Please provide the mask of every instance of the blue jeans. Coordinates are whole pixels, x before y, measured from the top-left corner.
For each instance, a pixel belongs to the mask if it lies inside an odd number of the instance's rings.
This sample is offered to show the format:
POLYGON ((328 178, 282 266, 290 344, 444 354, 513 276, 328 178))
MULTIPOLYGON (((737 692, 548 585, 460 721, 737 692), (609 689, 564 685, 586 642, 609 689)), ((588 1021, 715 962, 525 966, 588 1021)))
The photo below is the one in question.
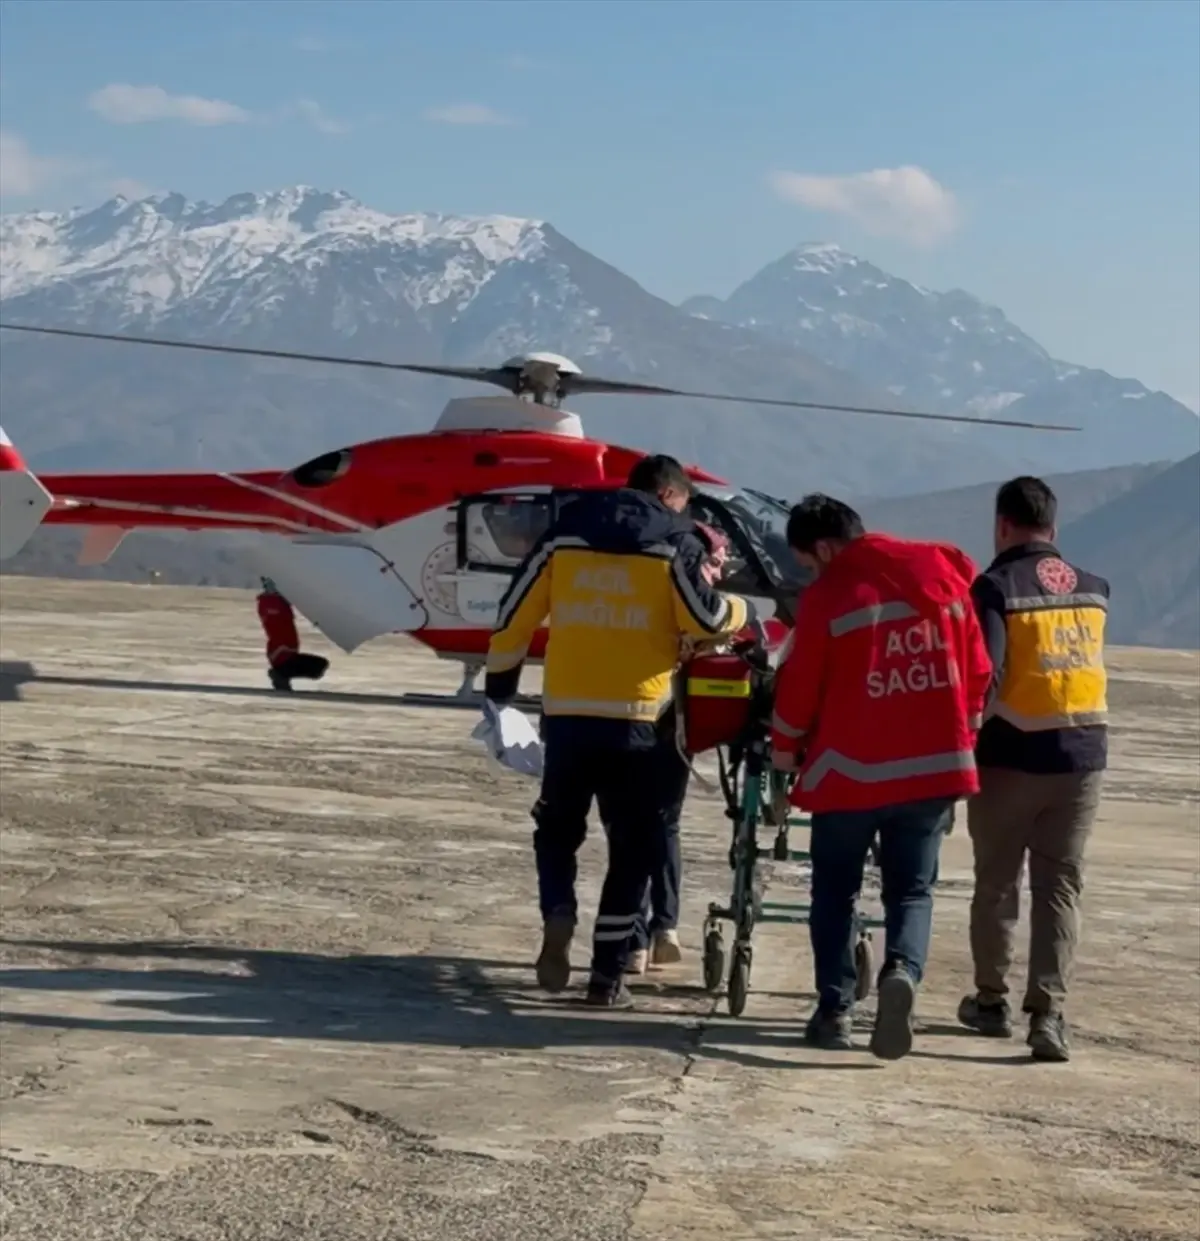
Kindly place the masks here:
POLYGON ((903 968, 917 984, 922 979, 929 949, 932 923, 932 891, 937 878, 940 844, 952 821, 954 799, 933 799, 862 811, 838 811, 812 814, 810 844, 812 875, 810 931, 820 1009, 829 1013, 846 1013, 853 1007, 855 990, 854 945, 854 909, 861 888, 868 851, 875 838, 881 875, 886 941, 882 971, 903 968))

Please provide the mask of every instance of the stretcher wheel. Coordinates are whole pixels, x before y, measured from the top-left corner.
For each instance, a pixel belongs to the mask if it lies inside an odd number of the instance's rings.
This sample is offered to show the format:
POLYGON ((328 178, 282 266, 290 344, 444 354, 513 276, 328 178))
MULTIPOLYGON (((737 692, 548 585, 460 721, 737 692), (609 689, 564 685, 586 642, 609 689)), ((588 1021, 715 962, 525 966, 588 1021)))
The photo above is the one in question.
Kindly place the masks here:
POLYGON ((861 1001, 867 998, 871 991, 874 969, 872 947, 870 936, 860 936, 855 944, 854 953, 854 962, 856 974, 855 995, 857 1000, 861 1001))
POLYGON ((724 974, 726 958, 723 941, 720 931, 714 928, 707 933, 704 940, 703 957, 703 969, 704 985, 707 991, 714 993, 719 990, 724 974))
POLYGON ((740 948, 735 950, 728 986, 728 1002, 730 1014, 735 1017, 739 1017, 745 1009, 749 987, 750 971, 750 955, 740 948))

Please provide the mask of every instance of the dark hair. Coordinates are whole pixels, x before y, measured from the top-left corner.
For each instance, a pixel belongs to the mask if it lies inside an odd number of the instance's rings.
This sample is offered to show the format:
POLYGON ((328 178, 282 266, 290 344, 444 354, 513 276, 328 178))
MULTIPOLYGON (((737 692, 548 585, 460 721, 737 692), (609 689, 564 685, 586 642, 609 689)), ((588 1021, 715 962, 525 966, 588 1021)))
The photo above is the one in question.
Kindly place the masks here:
POLYGON ((1031 531, 1048 531, 1054 527, 1057 515, 1057 502, 1054 492, 1043 480, 1032 476, 1020 476, 1005 483, 998 489, 995 508, 996 516, 1004 518, 1020 530, 1031 531))
POLYGON ((862 535, 864 531, 862 520, 858 513, 845 503, 820 493, 805 496, 790 512, 786 532, 788 544, 799 552, 812 553, 816 543, 822 540, 849 541, 862 535))
POLYGON ((627 486, 633 489, 656 495, 668 487, 688 495, 692 493, 692 484, 680 462, 669 455, 657 454, 644 457, 636 463, 629 474, 627 486))

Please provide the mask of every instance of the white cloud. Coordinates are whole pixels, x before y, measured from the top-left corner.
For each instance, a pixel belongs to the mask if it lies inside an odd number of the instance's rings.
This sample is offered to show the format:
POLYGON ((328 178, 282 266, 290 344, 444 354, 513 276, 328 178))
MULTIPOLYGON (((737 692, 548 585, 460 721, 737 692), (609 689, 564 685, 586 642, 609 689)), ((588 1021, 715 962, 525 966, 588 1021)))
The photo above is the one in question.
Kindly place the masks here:
POLYGON ((174 120, 197 126, 256 123, 270 124, 299 118, 319 133, 331 135, 348 133, 351 126, 331 116, 314 100, 302 99, 263 113, 254 113, 232 102, 186 95, 173 95, 160 86, 137 86, 126 84, 109 84, 88 97, 87 105, 92 111, 114 124, 135 124, 165 120, 174 120))
POLYGON ((22 137, 10 131, 0 130, 0 197, 20 197, 36 193, 55 181, 78 171, 81 166, 78 161, 56 157, 36 155, 22 137))
POLYGON ((289 112, 307 122, 314 130, 327 135, 341 135, 350 132, 349 125, 330 116, 315 101, 304 99, 292 104, 289 112))
POLYGON ((188 95, 172 95, 158 85, 140 86, 115 82, 93 92, 87 100, 88 108, 113 124, 135 124, 165 120, 179 120, 191 125, 206 126, 245 123, 252 119, 251 112, 231 102, 188 95))
POLYGON ((894 237, 922 246, 932 245, 954 233, 960 221, 960 208, 954 195, 920 167, 904 166, 849 175, 811 175, 782 171, 771 174, 770 183, 780 197, 813 210, 850 218, 871 235, 894 237))
POLYGON ((509 125, 513 123, 511 119, 484 105, 468 103, 462 103, 427 109, 424 115, 427 120, 443 124, 497 126, 509 125))

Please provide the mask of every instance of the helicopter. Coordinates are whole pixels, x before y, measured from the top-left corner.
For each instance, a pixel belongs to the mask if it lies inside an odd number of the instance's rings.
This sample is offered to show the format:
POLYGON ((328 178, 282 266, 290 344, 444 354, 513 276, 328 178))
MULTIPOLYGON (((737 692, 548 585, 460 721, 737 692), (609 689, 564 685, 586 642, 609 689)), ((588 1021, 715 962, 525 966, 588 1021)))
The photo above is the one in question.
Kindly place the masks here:
MULTIPOLYGON (((583 394, 658 396, 1051 431, 1077 431, 1077 427, 869 407, 715 394, 588 376, 571 359, 545 351, 519 355, 494 368, 424 365, 0 322, 6 331, 429 375, 480 382, 503 390, 503 395, 451 399, 428 432, 388 437, 326 452, 291 469, 244 472, 34 474, 0 431, 0 560, 16 555, 42 523, 88 527, 79 556, 80 564, 104 564, 132 529, 218 530, 242 533, 240 556, 258 575, 271 579, 300 613, 346 654, 382 635, 402 632, 464 670, 456 697, 470 697, 484 662, 497 608, 524 556, 570 501, 589 489, 621 487, 643 452, 586 438, 580 417, 564 408, 564 400, 583 394)), ((698 466, 687 466, 694 489, 690 515, 724 534, 730 549, 719 587, 754 599, 759 615, 788 628, 802 583, 785 538, 788 505, 754 489, 737 488, 698 466)), ((541 630, 529 651, 532 663, 543 657, 548 631, 541 630)))

